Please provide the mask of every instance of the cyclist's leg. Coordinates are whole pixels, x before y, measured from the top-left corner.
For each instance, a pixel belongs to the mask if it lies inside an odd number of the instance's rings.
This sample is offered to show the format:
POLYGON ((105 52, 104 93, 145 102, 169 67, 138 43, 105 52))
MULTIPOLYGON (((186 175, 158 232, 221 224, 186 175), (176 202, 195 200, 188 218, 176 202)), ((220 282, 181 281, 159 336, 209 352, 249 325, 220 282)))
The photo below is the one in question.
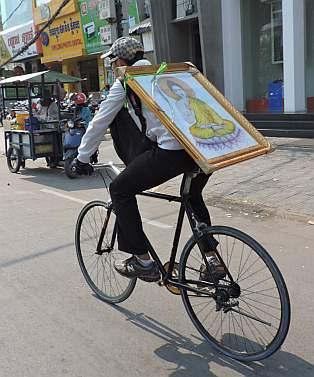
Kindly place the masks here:
MULTIPOLYGON (((204 252, 207 259, 208 265, 211 271, 211 275, 203 262, 200 268, 200 279, 205 280, 212 281, 212 276, 216 279, 222 279, 226 274, 223 266, 216 256, 216 250, 218 242, 215 238, 206 234, 199 241, 200 247, 204 252)), ((211 175, 207 175, 203 173, 199 173, 191 182, 190 195, 190 202, 194 212, 198 219, 202 222, 211 227, 211 221, 210 217, 209 212, 204 202, 202 194, 203 189, 207 183, 211 175)))
POLYGON ((210 178, 211 174, 207 175, 203 173, 199 173, 196 177, 192 179, 190 190, 190 202, 194 212, 198 219, 209 226, 211 225, 210 215, 208 210, 203 200, 202 191, 205 186, 210 178))
POLYGON ((194 164, 193 161, 184 150, 166 150, 156 147, 145 152, 133 160, 117 177, 110 185, 110 191, 114 209, 117 217, 118 231, 118 245, 120 250, 131 254, 140 255, 147 253, 146 239, 143 231, 141 219, 136 200, 135 195, 142 191, 149 189, 167 181, 172 178, 192 169, 194 164))

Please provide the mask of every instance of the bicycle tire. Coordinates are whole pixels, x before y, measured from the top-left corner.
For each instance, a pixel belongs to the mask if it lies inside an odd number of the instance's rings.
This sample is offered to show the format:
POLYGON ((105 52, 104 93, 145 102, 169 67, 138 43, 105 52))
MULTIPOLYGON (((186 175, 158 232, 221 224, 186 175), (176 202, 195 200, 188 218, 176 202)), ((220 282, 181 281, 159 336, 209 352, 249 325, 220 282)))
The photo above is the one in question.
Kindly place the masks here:
POLYGON ((136 284, 136 279, 129 279, 118 274, 115 270, 113 264, 116 259, 125 259, 125 254, 116 249, 116 236, 112 234, 115 228, 115 217, 111 205, 104 202, 96 200, 85 205, 78 216, 75 233, 75 238, 76 252, 80 268, 87 283, 92 290, 101 300, 111 303, 119 303, 125 300, 130 296, 134 289, 136 284), (97 245, 102 231, 104 231, 103 241, 101 246, 103 250, 107 250, 100 255, 96 253, 97 245), (82 233, 86 230, 86 235, 82 233))
MULTIPOLYGON (((288 292, 282 275, 271 256, 267 252, 256 240, 239 230, 223 226, 207 227, 206 236, 213 236, 219 243, 216 249, 230 272, 234 280, 239 284, 242 294, 237 298, 239 305, 236 310, 241 311, 243 315, 231 310, 226 313, 222 310, 216 311, 212 317, 216 317, 209 322, 209 316, 213 310, 202 320, 198 317, 203 317, 205 309, 201 309, 214 303, 214 309, 217 308, 215 299, 200 295, 194 295, 185 289, 181 290, 183 303, 188 314, 194 325, 211 347, 227 356, 240 361, 257 361, 268 357, 278 350, 283 343, 287 335, 290 323, 290 302, 288 292), (239 259, 242 270, 239 266, 237 280, 234 276, 237 272, 234 266, 239 259), (269 327, 272 322, 279 325, 275 334, 272 333, 274 326, 269 327), (242 245, 242 249, 239 254, 235 244, 239 241, 242 245), (254 285, 251 280, 256 277, 263 279, 254 285), (257 307, 256 296, 261 298, 261 307, 257 307), (219 327, 215 334, 210 330, 214 326, 219 327), (195 296, 203 302, 197 306, 195 296), (274 287, 269 286, 270 280, 275 283, 274 287), (267 330, 267 335, 261 334, 261 330, 267 330), (261 268, 254 264, 259 263, 265 266, 261 268), (250 259, 252 255, 256 258, 253 263, 250 259), (280 300, 280 308, 274 305, 280 300), (232 245, 232 250, 228 251, 228 245, 232 245), (275 315, 269 313, 273 307, 275 315), (272 294, 277 290, 278 297, 272 294), (210 327, 206 329, 207 320, 210 327), (247 315, 254 317, 255 319, 248 318, 247 315), (238 327, 240 335, 236 334, 238 327), (273 337, 267 341, 266 337, 273 337), (252 272, 253 267, 258 269, 252 272), (248 271, 249 275, 243 275, 248 271), (263 319, 264 323, 258 321, 263 319), (257 341, 262 342, 260 346, 257 341), (246 327, 242 328, 245 322, 246 327), (249 343, 252 349, 248 348, 249 343), (254 338, 253 342, 249 338, 254 338), (266 319, 271 321, 267 323, 266 319)), ((185 245, 180 259, 179 270, 179 278, 182 283, 186 283, 190 275, 196 276, 200 270, 196 271, 191 267, 193 262, 197 266, 198 261, 191 259, 199 257, 202 262, 201 254, 196 244, 195 238, 192 236, 185 245)), ((230 280, 227 275, 220 284, 227 287, 230 280)), ((230 304, 236 304, 236 299, 230 299, 230 304)), ((208 290, 213 292, 215 288, 209 286, 208 290)))

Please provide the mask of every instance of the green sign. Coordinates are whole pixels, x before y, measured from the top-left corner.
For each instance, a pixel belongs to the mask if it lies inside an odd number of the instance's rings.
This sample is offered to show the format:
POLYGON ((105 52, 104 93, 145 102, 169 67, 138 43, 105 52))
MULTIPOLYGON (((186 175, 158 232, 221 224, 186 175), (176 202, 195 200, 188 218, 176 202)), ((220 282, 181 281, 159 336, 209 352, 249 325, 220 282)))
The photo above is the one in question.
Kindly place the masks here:
POLYGON ((138 11, 137 4, 136 0, 128 0, 128 14, 129 28, 133 27, 139 23, 139 16, 138 11))
POLYGON ((79 3, 81 19, 83 33, 86 51, 87 54, 100 53, 104 51, 106 45, 111 44, 111 39, 108 37, 111 36, 111 27, 108 23, 103 17, 104 12, 103 10, 104 5, 106 2, 102 0, 79 0, 78 3, 79 3))
MULTIPOLYGON (((105 19, 109 4, 109 0, 78 0, 80 11, 81 20, 85 46, 87 54, 102 53, 115 41, 112 38, 112 28, 116 28, 116 24, 110 25, 105 19)), ((139 18, 137 4, 136 0, 128 0, 128 22, 130 28, 138 24, 139 22, 139 18)))

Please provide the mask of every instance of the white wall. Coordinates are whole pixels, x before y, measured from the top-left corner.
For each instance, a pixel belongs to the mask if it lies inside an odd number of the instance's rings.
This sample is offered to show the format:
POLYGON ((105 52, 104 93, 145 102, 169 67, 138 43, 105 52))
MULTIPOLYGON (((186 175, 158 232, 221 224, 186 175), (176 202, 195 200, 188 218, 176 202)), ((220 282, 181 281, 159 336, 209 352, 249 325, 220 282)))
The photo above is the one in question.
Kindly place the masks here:
POLYGON ((223 45, 224 77, 224 93, 226 98, 240 111, 244 110, 243 76, 242 53, 241 9, 241 0, 222 0, 222 23, 223 45))
POLYGON ((283 20, 283 45, 284 67, 284 104, 286 112, 293 112, 304 111, 306 108, 305 93, 305 12, 305 5, 304 0, 282 0, 283 20))

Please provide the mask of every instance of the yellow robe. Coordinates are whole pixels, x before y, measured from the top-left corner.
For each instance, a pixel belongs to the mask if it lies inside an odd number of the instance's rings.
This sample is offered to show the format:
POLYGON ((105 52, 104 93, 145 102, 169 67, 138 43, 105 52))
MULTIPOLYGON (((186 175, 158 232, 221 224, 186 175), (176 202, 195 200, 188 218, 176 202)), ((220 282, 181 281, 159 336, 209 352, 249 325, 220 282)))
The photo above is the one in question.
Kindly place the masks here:
POLYGON ((235 131, 235 127, 234 123, 219 116, 211 107, 201 100, 193 97, 189 97, 189 104, 195 115, 196 122, 192 125, 189 129, 192 135, 198 138, 203 139, 207 139, 212 138, 217 136, 219 137, 231 134, 235 131), (221 128, 215 129, 209 123, 214 123, 221 126, 221 128))

